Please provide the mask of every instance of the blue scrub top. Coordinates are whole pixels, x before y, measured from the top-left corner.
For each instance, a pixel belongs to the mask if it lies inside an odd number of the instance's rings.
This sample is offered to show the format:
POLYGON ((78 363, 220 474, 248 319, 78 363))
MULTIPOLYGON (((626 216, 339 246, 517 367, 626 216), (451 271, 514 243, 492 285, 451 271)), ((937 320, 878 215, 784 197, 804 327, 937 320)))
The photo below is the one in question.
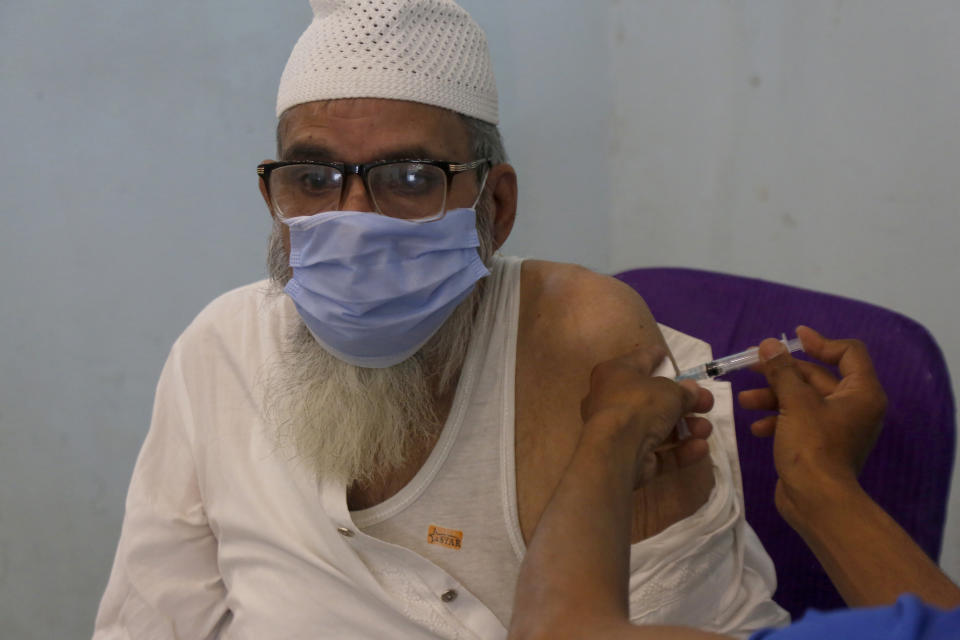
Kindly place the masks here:
POLYGON ((751 636, 749 640, 823 640, 833 638, 859 640, 960 640, 960 608, 946 611, 927 605, 911 594, 900 597, 894 605, 874 608, 862 608, 822 612, 810 610, 797 622, 786 628, 759 631, 751 636))

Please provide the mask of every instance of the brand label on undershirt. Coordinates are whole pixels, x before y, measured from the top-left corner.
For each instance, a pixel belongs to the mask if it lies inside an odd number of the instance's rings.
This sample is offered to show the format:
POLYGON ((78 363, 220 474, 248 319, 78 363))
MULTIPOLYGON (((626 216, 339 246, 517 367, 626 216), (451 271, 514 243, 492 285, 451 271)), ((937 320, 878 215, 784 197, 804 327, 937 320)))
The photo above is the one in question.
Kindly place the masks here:
POLYGON ((428 529, 427 542, 430 544, 434 544, 457 550, 461 549, 463 537, 463 532, 436 526, 431 524, 428 529))

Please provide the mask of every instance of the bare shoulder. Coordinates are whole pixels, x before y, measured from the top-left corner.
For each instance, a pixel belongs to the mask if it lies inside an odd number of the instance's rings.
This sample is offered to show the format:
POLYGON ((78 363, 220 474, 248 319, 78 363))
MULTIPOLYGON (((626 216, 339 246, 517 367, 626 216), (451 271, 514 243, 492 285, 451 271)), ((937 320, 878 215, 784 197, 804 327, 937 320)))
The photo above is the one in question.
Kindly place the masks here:
POLYGON ((529 260, 523 263, 521 295, 521 332, 525 332, 534 346, 571 356, 583 358, 583 365, 598 363, 641 345, 663 342, 653 316, 640 295, 626 284, 612 277, 597 273, 579 265, 535 260, 529 260))

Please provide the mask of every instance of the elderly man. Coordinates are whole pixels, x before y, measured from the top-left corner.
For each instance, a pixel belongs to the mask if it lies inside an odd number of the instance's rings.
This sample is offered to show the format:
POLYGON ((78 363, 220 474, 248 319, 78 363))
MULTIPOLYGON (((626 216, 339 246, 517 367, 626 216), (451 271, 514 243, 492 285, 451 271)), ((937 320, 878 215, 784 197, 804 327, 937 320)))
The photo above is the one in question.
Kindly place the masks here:
MULTIPOLYGON (((499 137, 496 93, 484 33, 452 0, 313 0, 314 20, 297 43, 281 78, 277 108, 278 161, 259 165, 260 187, 274 223, 269 252, 270 280, 231 291, 207 306, 174 345, 158 385, 153 420, 131 481, 118 553, 96 622, 96 638, 308 637, 353 638, 504 638, 511 616, 514 588, 525 547, 581 436, 580 402, 595 364, 637 346, 665 343, 684 367, 710 359, 707 345, 656 324, 641 299, 624 284, 575 266, 504 257, 496 253, 514 226, 518 184, 499 137)), ((695 439, 662 454, 659 476, 635 493, 630 588, 633 621, 684 624, 740 635, 786 621, 786 614, 769 599, 775 584, 772 566, 743 517, 728 387, 717 384, 709 448, 695 439)))

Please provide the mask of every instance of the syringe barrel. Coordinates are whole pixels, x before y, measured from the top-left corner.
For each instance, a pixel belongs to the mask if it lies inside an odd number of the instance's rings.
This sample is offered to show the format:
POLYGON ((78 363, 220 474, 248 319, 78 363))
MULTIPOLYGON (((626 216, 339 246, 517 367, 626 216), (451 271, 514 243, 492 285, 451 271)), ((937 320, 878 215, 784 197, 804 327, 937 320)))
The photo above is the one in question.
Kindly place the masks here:
MULTIPOLYGON (((752 347, 744 351, 735 354, 729 355, 681 372, 676 378, 677 381, 689 379, 698 380, 717 377, 729 372, 753 366, 759 362, 758 347, 752 347)), ((790 352, 802 351, 802 344, 798 337, 787 341, 785 334, 781 340, 790 352)))
POLYGON ((722 375, 729 371, 741 369, 751 366, 759 361, 758 352, 757 347, 752 347, 744 351, 717 359, 706 365, 709 374, 713 376, 722 375), (718 371, 712 371, 713 367, 718 371))

